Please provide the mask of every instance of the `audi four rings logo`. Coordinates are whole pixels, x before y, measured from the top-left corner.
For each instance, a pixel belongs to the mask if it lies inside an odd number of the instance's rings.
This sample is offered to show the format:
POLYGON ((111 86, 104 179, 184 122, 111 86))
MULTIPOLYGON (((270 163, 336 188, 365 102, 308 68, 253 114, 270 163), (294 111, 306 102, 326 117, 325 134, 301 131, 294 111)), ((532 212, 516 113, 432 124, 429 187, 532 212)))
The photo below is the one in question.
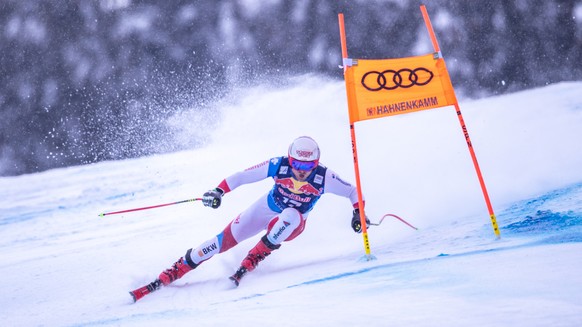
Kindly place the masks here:
POLYGON ((409 88, 415 85, 422 86, 427 85, 432 79, 434 75, 431 71, 420 66, 419 68, 413 69, 404 68, 397 71, 393 70, 385 70, 381 72, 375 71, 371 71, 364 74, 361 81, 362 85, 369 91, 392 90, 399 88, 409 88))

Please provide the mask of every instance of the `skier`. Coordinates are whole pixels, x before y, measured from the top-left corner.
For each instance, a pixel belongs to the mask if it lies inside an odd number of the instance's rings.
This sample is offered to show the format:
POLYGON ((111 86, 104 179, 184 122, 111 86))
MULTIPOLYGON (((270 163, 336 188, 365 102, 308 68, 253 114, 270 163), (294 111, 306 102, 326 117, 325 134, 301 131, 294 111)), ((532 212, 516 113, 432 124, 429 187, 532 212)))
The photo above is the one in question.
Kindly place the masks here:
POLYGON ((320 151, 316 142, 311 137, 303 136, 294 140, 289 147, 287 156, 276 157, 228 177, 215 188, 203 194, 202 201, 204 205, 216 209, 221 205, 223 195, 242 185, 260 181, 272 176, 275 183, 272 189, 260 198, 228 224, 224 230, 195 249, 191 249, 168 269, 162 272, 156 281, 131 293, 135 300, 152 291, 173 282, 215 255, 227 251, 241 242, 265 230, 266 232, 255 246, 250 250, 238 269, 230 278, 237 287, 246 273, 254 270, 260 262, 281 246, 282 242, 292 240, 303 232, 309 213, 323 193, 331 193, 348 198, 354 207, 351 226, 355 232, 360 233, 361 227, 356 188, 343 180, 334 172, 319 163, 320 151))

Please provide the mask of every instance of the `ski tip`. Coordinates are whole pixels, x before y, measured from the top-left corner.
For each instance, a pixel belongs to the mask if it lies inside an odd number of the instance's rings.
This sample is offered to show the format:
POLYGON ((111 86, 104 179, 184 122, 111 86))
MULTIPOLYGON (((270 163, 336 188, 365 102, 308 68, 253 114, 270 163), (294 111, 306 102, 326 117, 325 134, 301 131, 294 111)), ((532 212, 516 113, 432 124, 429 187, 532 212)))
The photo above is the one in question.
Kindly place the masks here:
POLYGON ((156 279, 156 280, 150 283, 135 290, 129 292, 133 299, 135 303, 146 295, 157 290, 162 286, 162 282, 158 279, 156 279))
POLYGON ((234 287, 238 287, 239 285, 239 281, 234 277, 232 276, 228 278, 230 279, 228 280, 232 281, 232 282, 234 285, 234 287))

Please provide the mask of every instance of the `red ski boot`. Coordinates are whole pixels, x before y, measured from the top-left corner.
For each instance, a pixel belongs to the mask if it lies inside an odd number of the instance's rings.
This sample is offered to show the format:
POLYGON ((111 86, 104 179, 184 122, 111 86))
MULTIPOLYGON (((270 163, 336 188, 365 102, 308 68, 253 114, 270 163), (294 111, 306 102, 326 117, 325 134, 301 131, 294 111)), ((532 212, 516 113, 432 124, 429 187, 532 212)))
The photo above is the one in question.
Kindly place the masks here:
POLYGON ((167 269, 161 273, 158 278, 165 287, 174 281, 181 278, 188 272, 194 269, 196 265, 191 266, 186 262, 184 258, 180 258, 178 261, 173 264, 171 268, 167 269))
POLYGON ((251 249, 248 254, 242 262, 240 267, 229 279, 237 286, 239 285, 240 281, 244 275, 248 272, 253 271, 257 267, 260 262, 270 255, 273 250, 280 248, 280 244, 276 245, 271 243, 265 235, 261 239, 254 248, 251 249))
POLYGON ((162 272, 156 280, 144 286, 130 292, 129 292, 135 302, 144 297, 144 296, 157 290, 164 286, 168 285, 174 281, 184 276, 188 272, 192 270, 197 267, 197 264, 188 261, 186 258, 190 258, 190 254, 193 249, 187 250, 186 256, 181 258, 176 262, 172 266, 172 267, 162 272))

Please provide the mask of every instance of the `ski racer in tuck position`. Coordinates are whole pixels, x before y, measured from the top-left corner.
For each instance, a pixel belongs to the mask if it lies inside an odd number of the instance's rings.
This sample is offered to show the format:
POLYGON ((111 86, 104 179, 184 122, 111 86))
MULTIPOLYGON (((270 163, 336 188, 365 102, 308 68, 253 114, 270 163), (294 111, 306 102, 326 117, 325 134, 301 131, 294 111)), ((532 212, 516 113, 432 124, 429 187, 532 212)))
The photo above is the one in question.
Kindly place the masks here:
POLYGON ((282 242, 293 240, 303 232, 309 214, 320 197, 326 193, 332 193, 349 199, 354 207, 351 226, 355 232, 360 233, 361 227, 356 188, 343 180, 333 171, 319 163, 320 151, 316 142, 311 137, 303 136, 294 140, 289 147, 287 156, 276 157, 226 178, 215 188, 203 194, 202 201, 204 205, 216 209, 221 205, 223 195, 243 185, 263 180, 269 177, 273 178, 275 183, 272 189, 257 200, 227 225, 222 232, 203 243, 196 248, 187 250, 186 254, 159 275, 158 279, 149 285, 135 291, 130 292, 136 301, 149 292, 170 284, 215 255, 227 251, 241 242, 266 230, 266 232, 242 261, 240 266, 230 278, 237 287, 244 275, 256 268, 258 264, 274 251, 280 248, 282 242))

